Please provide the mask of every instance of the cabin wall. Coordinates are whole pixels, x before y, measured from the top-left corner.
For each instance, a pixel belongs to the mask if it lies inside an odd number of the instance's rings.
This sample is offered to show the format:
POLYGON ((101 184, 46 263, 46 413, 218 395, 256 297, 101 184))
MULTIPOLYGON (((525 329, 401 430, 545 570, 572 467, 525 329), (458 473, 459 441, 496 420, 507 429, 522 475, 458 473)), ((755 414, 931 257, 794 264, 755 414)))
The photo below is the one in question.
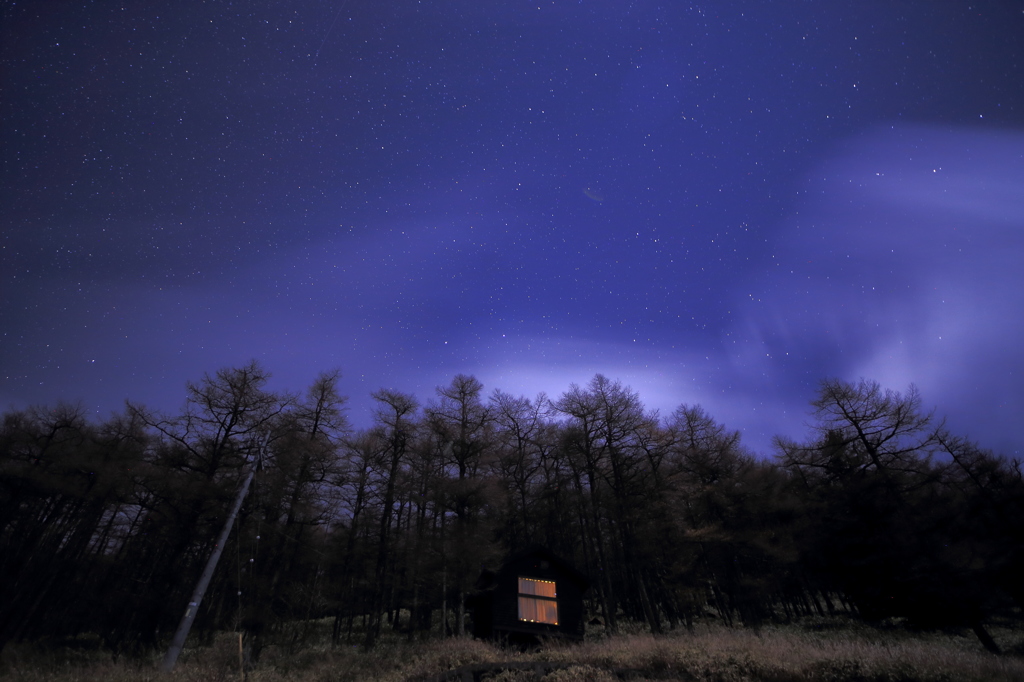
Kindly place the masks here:
POLYGON ((583 620, 583 596, 580 584, 555 565, 549 563, 546 569, 542 558, 528 557, 518 562, 505 566, 497 577, 497 583, 492 595, 491 605, 494 632, 523 633, 557 637, 561 636, 582 637, 584 633, 583 620), (556 585, 559 614, 559 626, 521 621, 518 617, 518 577, 523 577, 554 581, 556 585))

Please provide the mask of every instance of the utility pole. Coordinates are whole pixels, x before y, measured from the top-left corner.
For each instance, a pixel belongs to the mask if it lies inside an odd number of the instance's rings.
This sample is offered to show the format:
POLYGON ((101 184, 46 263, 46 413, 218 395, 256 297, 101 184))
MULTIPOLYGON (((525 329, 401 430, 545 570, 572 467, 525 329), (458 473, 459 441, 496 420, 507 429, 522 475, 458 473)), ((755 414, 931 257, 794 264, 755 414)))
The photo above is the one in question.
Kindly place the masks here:
POLYGON ((252 482, 257 468, 255 462, 251 467, 235 499, 232 507, 223 527, 214 549, 198 582, 161 665, 161 671, 167 673, 172 671, 181 652, 193 623, 206 590, 211 580, 230 533, 231 528, 252 482))

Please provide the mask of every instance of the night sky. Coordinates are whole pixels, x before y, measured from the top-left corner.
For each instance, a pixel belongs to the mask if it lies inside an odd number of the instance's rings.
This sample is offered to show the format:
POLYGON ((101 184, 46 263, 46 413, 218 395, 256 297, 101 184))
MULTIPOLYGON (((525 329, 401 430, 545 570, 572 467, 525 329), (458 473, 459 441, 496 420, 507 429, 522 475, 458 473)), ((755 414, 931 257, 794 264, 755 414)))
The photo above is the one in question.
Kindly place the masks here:
POLYGON ((487 390, 555 396, 599 372, 633 387, 652 410, 699 402, 757 453, 769 454, 773 434, 804 438, 816 384, 825 377, 874 380, 899 391, 913 383, 953 430, 999 452, 1021 456, 1024 372, 1024 4, 1013 1, 814 1, 519 0, 5 1, 0 9, 0 409, 78 400, 103 419, 128 399, 171 413, 181 408, 186 381, 256 358, 273 374, 272 388, 303 391, 322 370, 340 367, 354 425, 369 425, 372 390, 386 387, 415 393, 424 403, 457 373, 476 374, 487 390))

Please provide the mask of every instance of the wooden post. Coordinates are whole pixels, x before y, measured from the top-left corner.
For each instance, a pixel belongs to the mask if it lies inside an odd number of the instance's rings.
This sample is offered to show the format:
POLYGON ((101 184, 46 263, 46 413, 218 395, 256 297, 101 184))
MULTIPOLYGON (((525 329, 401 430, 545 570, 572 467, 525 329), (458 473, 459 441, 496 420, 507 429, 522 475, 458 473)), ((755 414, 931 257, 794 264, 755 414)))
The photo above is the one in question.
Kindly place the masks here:
POLYGON ((180 654, 195 618, 200 605, 218 563, 232 526, 253 479, 256 467, 252 466, 236 496, 233 506, 223 527, 214 549, 197 584, 187 607, 161 665, 161 671, 167 673, 172 671, 180 654))

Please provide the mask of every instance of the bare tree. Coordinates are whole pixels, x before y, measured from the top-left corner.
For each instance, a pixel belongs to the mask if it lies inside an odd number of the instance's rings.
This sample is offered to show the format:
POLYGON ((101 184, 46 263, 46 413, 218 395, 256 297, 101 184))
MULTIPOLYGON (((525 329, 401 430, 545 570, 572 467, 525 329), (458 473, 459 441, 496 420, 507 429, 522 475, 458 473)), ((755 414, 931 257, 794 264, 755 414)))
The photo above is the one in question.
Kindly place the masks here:
POLYGON ((911 385, 904 394, 888 389, 882 389, 878 383, 861 380, 855 385, 836 379, 828 379, 821 383, 817 398, 811 402, 817 422, 815 428, 821 435, 830 439, 833 447, 850 447, 867 457, 870 464, 881 471, 906 469, 916 467, 923 457, 927 457, 936 442, 931 413, 922 412, 921 399, 916 387, 911 385))
POLYGON ((474 376, 458 374, 449 385, 437 388, 437 400, 426 408, 426 423, 448 473, 443 480, 446 506, 454 516, 450 524, 445 523, 445 578, 449 565, 452 570, 451 591, 455 600, 455 633, 460 636, 465 634, 465 594, 476 579, 482 562, 489 553, 489 537, 483 516, 490 497, 488 490, 495 482, 486 477, 488 460, 494 455, 493 438, 493 420, 491 410, 482 400, 483 385, 474 376))
POLYGON ((414 419, 418 406, 414 397, 393 390, 378 390, 373 396, 378 403, 375 413, 376 429, 379 433, 384 450, 380 454, 383 467, 381 474, 383 491, 381 505, 377 557, 364 647, 372 647, 380 633, 386 590, 386 581, 390 567, 392 539, 392 525, 395 513, 396 489, 400 468, 405 462, 417 425, 414 419))

